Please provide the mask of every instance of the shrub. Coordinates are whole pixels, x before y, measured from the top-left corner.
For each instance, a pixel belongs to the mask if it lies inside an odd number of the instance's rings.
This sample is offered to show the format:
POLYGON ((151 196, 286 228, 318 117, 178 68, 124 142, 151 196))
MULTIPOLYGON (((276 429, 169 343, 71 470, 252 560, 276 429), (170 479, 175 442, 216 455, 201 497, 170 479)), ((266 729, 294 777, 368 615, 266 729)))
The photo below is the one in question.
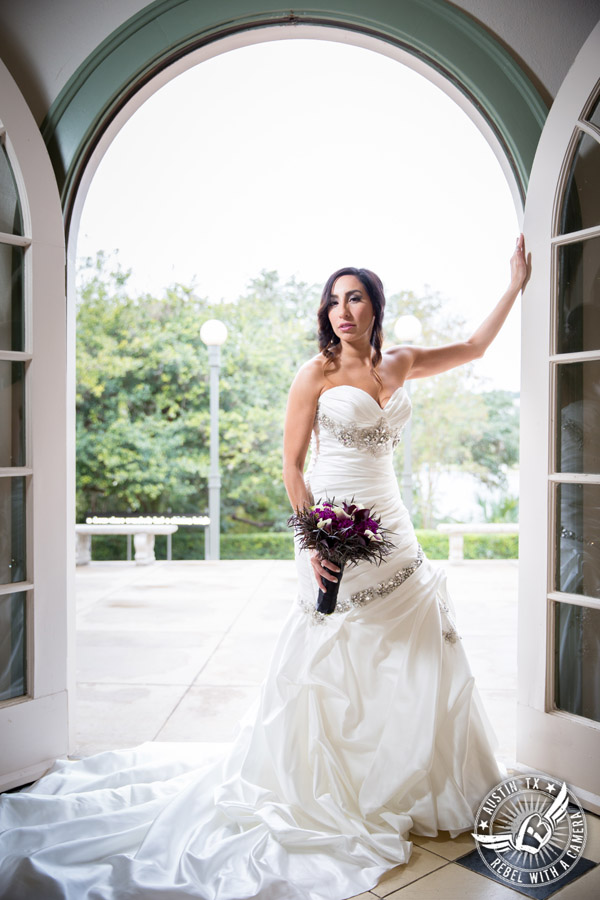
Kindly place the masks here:
MULTIPOLYGON (((291 532, 253 532, 249 533, 225 533, 220 537, 221 559, 294 559, 293 538, 291 532)), ((512 559, 518 557, 518 535, 474 535, 464 535, 464 559, 512 559)), ((180 529, 172 538, 172 560, 204 560, 204 528, 185 527, 180 529)), ((126 560, 126 536, 98 536, 93 538, 93 559, 98 560, 126 560)), ((437 560, 448 558, 449 537, 432 529, 415 532, 428 558, 437 560)), ((155 551, 157 559, 166 559, 166 536, 156 536, 155 551)))
POLYGON ((447 559, 449 551, 449 537, 433 529, 416 529, 417 538, 427 556, 431 559, 447 559))
POLYGON ((467 534, 464 538, 464 558, 469 560, 480 559, 518 559, 518 534, 491 534, 487 535, 467 534))
POLYGON ((231 534, 221 536, 221 559, 278 559, 282 560, 294 558, 294 545, 292 533, 283 532, 231 534))

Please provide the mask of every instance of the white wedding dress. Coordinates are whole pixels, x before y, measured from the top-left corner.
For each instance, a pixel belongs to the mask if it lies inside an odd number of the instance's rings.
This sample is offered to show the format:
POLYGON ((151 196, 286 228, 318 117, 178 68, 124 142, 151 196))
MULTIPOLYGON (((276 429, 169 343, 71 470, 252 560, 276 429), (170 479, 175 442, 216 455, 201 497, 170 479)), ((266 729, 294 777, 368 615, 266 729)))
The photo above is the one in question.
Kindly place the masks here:
POLYGON ((409 833, 434 836, 440 829, 455 834, 472 828, 474 813, 487 790, 501 780, 469 668, 448 608, 444 574, 421 554, 394 476, 391 453, 411 412, 406 390, 398 388, 383 410, 371 396, 356 387, 337 386, 322 394, 307 479, 315 497, 355 501, 373 508, 393 535, 397 549, 378 567, 367 563, 345 569, 336 611, 329 617, 314 614, 317 587, 306 553, 298 553, 299 595, 281 632, 259 699, 242 724, 236 742, 207 764, 204 745, 145 744, 136 749, 103 753, 80 761, 59 761, 45 778, 24 792, 4 796, 0 801, 0 897, 12 900, 172 900, 187 898, 210 900, 344 900, 374 886, 385 871, 410 859, 409 833))

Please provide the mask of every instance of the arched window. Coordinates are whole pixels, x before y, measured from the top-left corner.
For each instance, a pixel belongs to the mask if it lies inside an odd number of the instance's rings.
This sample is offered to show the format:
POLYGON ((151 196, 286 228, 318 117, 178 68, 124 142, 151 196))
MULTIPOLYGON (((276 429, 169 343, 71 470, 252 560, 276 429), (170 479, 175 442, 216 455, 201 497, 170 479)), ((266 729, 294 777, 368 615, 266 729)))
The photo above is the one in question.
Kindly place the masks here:
POLYGON ((43 141, 28 108, 5 67, 0 62, 0 731, 3 740, 0 755, 0 790, 30 780, 41 774, 55 757, 68 751, 67 682, 67 568, 64 562, 68 531, 73 534, 68 514, 66 399, 66 326, 64 245, 63 226, 56 182, 43 141))
POLYGON ((27 490, 31 477, 30 457, 26 424, 26 385, 31 363, 29 317, 26 313, 25 275, 31 243, 30 237, 24 233, 24 218, 20 193, 13 169, 10 139, 4 126, 0 124, 0 474, 0 627, 0 702, 25 696, 28 690, 26 642, 26 612, 28 592, 31 585, 29 573, 31 560, 27 545, 27 490))
POLYGON ((556 426, 554 431, 552 471, 554 552, 553 579, 551 594, 553 609, 555 670, 553 707, 600 722, 600 526, 599 522, 600 500, 600 98, 592 98, 592 104, 576 126, 567 158, 555 231, 554 260, 556 298, 553 311, 552 354, 552 373, 556 426))
POLYGON ((535 265, 523 304, 522 454, 520 626, 518 760, 563 778, 576 788, 584 804, 597 812, 600 808, 600 786, 596 762, 600 737, 600 90, 597 61, 600 50, 600 25, 585 44, 554 102, 533 167, 524 225, 535 265))

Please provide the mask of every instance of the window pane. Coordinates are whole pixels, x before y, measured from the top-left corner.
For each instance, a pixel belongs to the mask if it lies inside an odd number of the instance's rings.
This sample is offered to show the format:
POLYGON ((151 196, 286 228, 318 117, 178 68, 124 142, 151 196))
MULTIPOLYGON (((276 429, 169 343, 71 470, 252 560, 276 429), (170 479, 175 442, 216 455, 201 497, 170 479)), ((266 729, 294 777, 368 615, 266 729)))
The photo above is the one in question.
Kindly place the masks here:
POLYGON ((0 232, 15 234, 22 234, 22 218, 17 188, 12 169, 4 145, 0 145, 0 232))
POLYGON ((567 180, 560 219, 560 234, 568 233, 596 225, 600 223, 600 142, 583 132, 578 140, 575 154, 567 180))
POLYGON ((17 698, 27 693, 26 671, 26 596, 24 592, 0 596, 0 701, 17 698))
POLYGON ((559 484, 557 488, 557 516, 556 591, 584 595, 600 599, 600 484, 559 484))
POLYGON ((577 352, 600 349, 600 236, 559 247, 558 322, 557 353, 577 352))
POLYGON ((25 382, 25 364, 6 361, 0 361, 0 467, 25 466, 25 417, 24 404, 25 382))
POLYGON ((559 426, 557 433, 557 471, 596 474, 600 473, 600 361, 559 365, 557 371, 557 422, 559 426))
POLYGON ((588 121, 595 126, 600 129, 600 96, 599 96, 590 114, 588 115, 587 120, 588 121))
POLYGON ((569 604, 555 603, 555 703, 558 708, 600 722, 600 614, 599 610, 569 604))
POLYGON ((11 478, 3 477, 0 481, 0 583, 8 584, 27 580, 26 569, 26 534, 25 519, 26 481, 24 477, 11 478))
POLYGON ((24 349, 23 283, 24 249, 0 243, 0 350, 8 350, 19 351, 24 349))

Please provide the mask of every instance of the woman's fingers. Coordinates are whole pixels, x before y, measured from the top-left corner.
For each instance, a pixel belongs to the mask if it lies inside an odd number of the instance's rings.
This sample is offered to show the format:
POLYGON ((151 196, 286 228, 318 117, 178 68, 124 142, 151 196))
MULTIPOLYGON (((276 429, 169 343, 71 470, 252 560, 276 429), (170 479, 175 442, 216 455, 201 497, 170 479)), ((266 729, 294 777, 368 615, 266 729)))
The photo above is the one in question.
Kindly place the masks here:
POLYGON ((530 277, 531 273, 531 253, 527 254, 525 247, 524 235, 522 233, 520 236, 520 243, 521 251, 523 259, 524 270, 524 274, 522 283, 521 288, 524 289, 530 277))
POLYGON ((517 239, 516 246, 511 259, 511 275, 514 282, 518 283, 520 287, 523 287, 528 275, 528 262, 525 255, 524 235, 521 233, 517 239))
POLYGON ((328 560, 321 560, 321 566, 324 571, 323 573, 327 579, 336 582, 339 580, 334 574, 328 574, 327 571, 329 569, 329 573, 336 573, 340 571, 340 567, 328 560))
POLYGON ((323 591, 327 590, 324 581, 337 582, 338 580, 335 573, 340 572, 340 567, 331 561, 322 559, 314 550, 311 554, 311 562, 319 588, 323 591))
POLYGON ((524 260, 524 237, 522 232, 517 239, 515 249, 513 255, 513 259, 518 262, 524 260))

